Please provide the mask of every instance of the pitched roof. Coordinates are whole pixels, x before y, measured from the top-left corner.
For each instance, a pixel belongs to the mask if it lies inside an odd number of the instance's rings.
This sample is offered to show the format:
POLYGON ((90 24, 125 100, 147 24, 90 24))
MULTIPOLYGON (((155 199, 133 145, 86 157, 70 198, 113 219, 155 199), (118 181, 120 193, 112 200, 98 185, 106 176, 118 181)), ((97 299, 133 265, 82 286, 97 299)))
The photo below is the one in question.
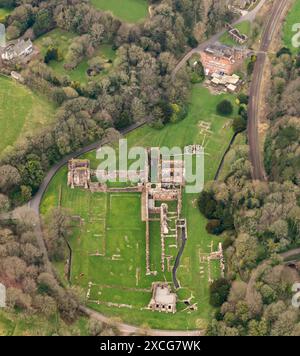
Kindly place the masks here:
POLYGON ((15 53, 18 55, 19 55, 25 51, 29 48, 32 47, 32 43, 30 39, 29 39, 26 41, 22 39, 15 44, 14 49, 15 53))

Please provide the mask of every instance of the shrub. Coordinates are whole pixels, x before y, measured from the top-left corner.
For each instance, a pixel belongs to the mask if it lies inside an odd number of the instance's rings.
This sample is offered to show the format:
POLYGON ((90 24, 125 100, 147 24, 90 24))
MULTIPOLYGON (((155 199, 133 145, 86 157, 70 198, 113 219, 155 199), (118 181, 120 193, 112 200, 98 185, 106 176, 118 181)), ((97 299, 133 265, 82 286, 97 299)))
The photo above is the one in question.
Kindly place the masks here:
POLYGON ((217 235, 221 233, 222 231, 221 224, 220 220, 214 219, 208 222, 206 226, 206 229, 208 233, 217 235))
POLYGON ((59 57, 58 50, 56 47, 51 46, 49 48, 48 46, 44 59, 44 61, 47 65, 50 61, 54 60, 58 60, 59 57))
POLYGON ((247 74, 248 76, 252 75, 254 69, 255 63, 256 62, 250 61, 247 66, 247 74))
POLYGON ((292 55, 290 54, 292 54, 290 49, 285 47, 281 48, 276 54, 276 56, 277 58, 284 54, 292 55))
POLYGON ((241 105, 242 104, 248 105, 249 97, 249 96, 244 93, 240 93, 238 96, 238 99, 241 105))
POLYGON ((235 133, 241 132, 245 130, 247 127, 247 121, 243 118, 240 116, 238 116, 234 118, 233 123, 233 129, 235 133))

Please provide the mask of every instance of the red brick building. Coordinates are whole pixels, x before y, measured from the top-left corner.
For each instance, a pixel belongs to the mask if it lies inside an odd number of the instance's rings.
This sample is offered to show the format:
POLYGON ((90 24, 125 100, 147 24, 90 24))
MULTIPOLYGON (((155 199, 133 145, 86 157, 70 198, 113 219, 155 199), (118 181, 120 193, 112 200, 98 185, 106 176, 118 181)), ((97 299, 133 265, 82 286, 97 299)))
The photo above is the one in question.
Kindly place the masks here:
POLYGON ((204 50, 200 52, 201 61, 204 67, 205 73, 207 76, 211 76, 214 73, 219 73, 221 72, 230 75, 239 67, 243 60, 245 56, 244 51, 240 49, 223 46, 219 46, 215 45, 208 47, 204 50))

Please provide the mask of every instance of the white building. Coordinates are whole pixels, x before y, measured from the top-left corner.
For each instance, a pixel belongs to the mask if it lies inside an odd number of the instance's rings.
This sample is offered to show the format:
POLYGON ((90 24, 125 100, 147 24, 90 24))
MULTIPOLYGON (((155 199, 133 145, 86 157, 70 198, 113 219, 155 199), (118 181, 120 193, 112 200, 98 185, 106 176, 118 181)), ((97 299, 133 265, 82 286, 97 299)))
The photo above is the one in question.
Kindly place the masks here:
POLYGON ((10 61, 14 59, 29 55, 33 52, 33 45, 30 39, 26 41, 22 39, 17 42, 13 44, 8 45, 3 52, 1 56, 3 60, 10 61))
POLYGON ((218 87, 224 88, 227 91, 232 92, 236 92, 237 89, 241 81, 239 76, 235 74, 228 76, 230 75, 222 75, 218 73, 213 73, 211 77, 210 83, 215 86, 218 87))

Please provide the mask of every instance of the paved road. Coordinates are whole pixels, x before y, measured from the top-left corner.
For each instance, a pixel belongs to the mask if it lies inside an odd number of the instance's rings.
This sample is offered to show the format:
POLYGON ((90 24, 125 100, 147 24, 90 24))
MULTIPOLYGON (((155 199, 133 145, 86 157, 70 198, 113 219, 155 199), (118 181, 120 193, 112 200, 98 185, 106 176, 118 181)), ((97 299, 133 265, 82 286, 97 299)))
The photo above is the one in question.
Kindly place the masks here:
POLYGON ((276 30, 277 29, 283 13, 288 2, 288 0, 276 0, 273 5, 271 12, 263 32, 259 54, 257 54, 257 59, 254 70, 252 82, 250 90, 250 96, 248 108, 248 140, 250 148, 250 160, 252 164, 252 178, 255 180, 267 181, 267 176, 265 172, 260 149, 258 128, 259 120, 259 105, 262 94, 262 90, 263 75, 268 51, 276 30))
MULTIPOLYGON (((152 336, 200 336, 204 333, 198 330, 184 331, 167 330, 151 329, 142 329, 138 327, 134 326, 128 324, 115 322, 114 325, 119 329, 121 333, 128 335, 133 334, 137 335, 138 334, 145 333, 152 336)), ((80 309, 83 313, 99 321, 110 324, 112 322, 107 318, 103 315, 91 309, 81 305, 80 309)))
MULTIPOLYGON (((206 48, 206 47, 219 41, 220 37, 228 30, 224 29, 219 32, 211 37, 206 41, 200 44, 195 48, 189 51, 179 62, 176 66, 172 74, 173 79, 174 78, 179 70, 183 67, 188 60, 194 53, 198 53, 202 50, 206 48)), ((249 21, 253 22, 259 12, 267 0, 261 0, 259 4, 251 11, 241 17, 233 23, 232 22, 232 26, 234 26, 240 23, 245 21, 249 21)))
MULTIPOLYGON (((99 140, 80 149, 63 157, 60 161, 53 165, 46 175, 43 181, 40 186, 38 191, 33 198, 29 203, 29 207, 39 214, 39 209, 42 198, 49 184, 54 176, 63 166, 67 164, 70 159, 78 157, 84 154, 97 149, 102 145, 108 143, 107 141, 99 140)), ((120 133, 124 135, 140 127, 145 125, 147 121, 142 122, 134 124, 125 129, 121 130, 120 133)))

